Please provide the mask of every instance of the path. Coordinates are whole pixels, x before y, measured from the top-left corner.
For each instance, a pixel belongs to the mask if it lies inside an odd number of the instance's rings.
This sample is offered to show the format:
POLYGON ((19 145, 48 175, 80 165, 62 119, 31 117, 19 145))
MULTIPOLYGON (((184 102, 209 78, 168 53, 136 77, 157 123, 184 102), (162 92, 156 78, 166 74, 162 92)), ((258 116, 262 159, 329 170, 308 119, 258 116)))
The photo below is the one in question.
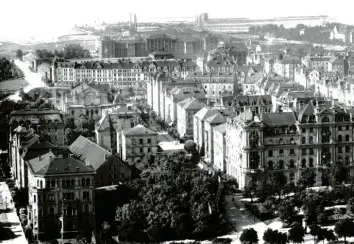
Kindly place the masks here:
POLYGON ((10 191, 6 183, 4 182, 0 182, 0 224, 6 228, 8 233, 14 236, 12 238, 8 240, 2 240, 1 241, 2 237, 0 237, 0 243, 5 244, 26 244, 28 243, 25 237, 18 217, 15 210, 10 191), (4 211, 7 207, 8 211, 4 211))

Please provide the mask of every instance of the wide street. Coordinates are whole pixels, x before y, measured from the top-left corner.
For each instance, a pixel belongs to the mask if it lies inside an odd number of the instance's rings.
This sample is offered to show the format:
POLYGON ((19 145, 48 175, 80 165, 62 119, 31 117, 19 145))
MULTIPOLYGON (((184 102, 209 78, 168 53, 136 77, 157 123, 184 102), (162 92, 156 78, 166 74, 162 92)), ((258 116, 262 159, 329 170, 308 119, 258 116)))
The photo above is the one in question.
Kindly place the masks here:
POLYGON ((9 230, 6 232, 9 233, 13 236, 9 238, 11 239, 6 240, 6 237, 2 236, 0 238, 0 243, 7 244, 26 244, 27 242, 18 217, 16 213, 9 188, 5 182, 0 182, 0 225, 9 230), (9 211, 5 211, 6 208, 9 211))
MULTIPOLYGON (((47 87, 46 83, 42 81, 39 73, 32 72, 29 68, 28 65, 28 63, 20 61, 21 60, 16 59, 15 62, 15 63, 19 69, 20 68, 23 72, 25 77, 24 78, 28 83, 29 84, 25 87, 24 88, 24 92, 26 93, 30 91, 32 89, 40 87, 47 87)), ((8 97, 8 99, 17 101, 21 99, 19 95, 19 90, 12 95, 8 97)))

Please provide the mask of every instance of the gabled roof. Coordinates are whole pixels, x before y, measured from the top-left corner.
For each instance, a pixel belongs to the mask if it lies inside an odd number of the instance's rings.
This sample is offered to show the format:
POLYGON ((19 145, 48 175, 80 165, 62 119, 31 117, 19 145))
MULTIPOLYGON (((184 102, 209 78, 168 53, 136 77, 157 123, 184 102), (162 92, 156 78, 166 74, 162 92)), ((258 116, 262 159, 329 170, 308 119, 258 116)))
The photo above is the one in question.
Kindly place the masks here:
POLYGON ((124 132, 125 137, 126 136, 130 136, 149 135, 157 135, 158 133, 152 130, 147 128, 144 126, 140 124, 124 132))
POLYGON ((193 98, 187 98, 179 103, 179 105, 183 108, 181 109, 188 110, 199 110, 206 106, 205 105, 204 103, 198 101, 197 99, 193 98))
POLYGON ((110 152, 101 147, 97 144, 82 136, 80 136, 69 146, 69 150, 82 161, 87 161, 91 164, 94 169, 95 170, 96 170, 102 166, 106 160, 111 154, 110 152))
POLYGON ((219 125, 218 125, 214 127, 214 129, 222 134, 224 134, 225 136, 226 132, 226 123, 224 123, 219 125))
POLYGON ((90 173, 94 174, 94 170, 90 165, 86 165, 83 161, 70 157, 55 156, 51 151, 39 157, 37 157, 28 161, 29 168, 31 169, 32 173, 40 175, 44 175, 67 174, 71 174, 90 173))
POLYGON ((203 120, 209 117, 218 113, 218 111, 219 110, 208 107, 203 107, 202 109, 197 112, 194 116, 200 120, 203 120))
POLYGON ((205 119, 205 121, 211 124, 219 124, 224 123, 226 122, 226 118, 220 113, 218 113, 216 114, 211 116, 205 119))

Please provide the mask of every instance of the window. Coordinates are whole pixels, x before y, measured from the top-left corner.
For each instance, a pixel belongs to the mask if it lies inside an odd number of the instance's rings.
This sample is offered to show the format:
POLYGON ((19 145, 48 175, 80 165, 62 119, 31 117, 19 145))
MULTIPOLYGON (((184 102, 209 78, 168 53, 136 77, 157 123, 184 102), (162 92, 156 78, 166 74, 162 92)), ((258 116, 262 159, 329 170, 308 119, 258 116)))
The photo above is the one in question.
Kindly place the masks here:
POLYGON ((313 144, 314 142, 313 137, 311 135, 309 138, 309 144, 313 144))
POLYGON ((290 149, 290 155, 295 155, 295 151, 292 147, 292 149, 290 149))
POLYGON ((151 148, 149 146, 148 151, 149 154, 151 152, 151 148))
POLYGON ((131 139, 132 143, 132 145, 135 145, 136 144, 135 139, 131 139))
POLYGON ((342 126, 338 126, 338 131, 342 131, 342 126))
POLYGON ((306 128, 302 128, 302 133, 306 133, 306 128))
POLYGON ((89 192, 85 191, 87 192, 83 192, 83 199, 85 200, 89 200, 89 192))
POLYGON ((143 139, 141 139, 143 138, 139 139, 139 143, 142 144, 143 144, 143 139))
POLYGON ((273 163, 274 162, 270 161, 268 163, 268 169, 272 170, 273 168, 273 163))
POLYGON ((289 163, 289 168, 295 168, 295 161, 294 160, 290 160, 289 163))
POLYGON ((302 144, 306 144, 306 138, 304 137, 302 137, 302 144))
POLYGON ((349 125, 346 125, 346 130, 349 130, 350 126, 349 128, 349 125))
POLYGON ((48 201, 55 201, 55 196, 53 194, 49 194, 51 195, 48 195, 48 201))
POLYGON ((42 217, 43 215, 43 210, 41 209, 40 208, 38 214, 39 212, 39 217, 42 217))
POLYGON ((90 186, 90 179, 88 177, 86 180, 86 186, 90 186))
POLYGON ((284 161, 280 160, 278 163, 278 168, 280 169, 284 169, 284 161))
POLYGON ((338 147, 338 153, 343 153, 342 147, 338 147))
POLYGON ((151 144, 151 138, 148 138, 147 141, 148 144, 151 144))
POLYGON ((345 153, 350 153, 350 146, 345 146, 345 153))
POLYGON ((309 155, 314 155, 314 150, 315 149, 311 148, 309 150, 309 155))
POLYGON ((51 183, 51 187, 54 188, 55 188, 56 185, 54 180, 52 180, 51 183))
POLYGON ((279 142, 279 144, 284 144, 284 143, 283 139, 280 139, 279 142))
POLYGON ((302 159, 302 160, 301 164, 302 168, 306 168, 306 159, 302 159))
POLYGON ((322 123, 328 123, 329 122, 329 118, 327 117, 323 117, 322 119, 322 123))
POLYGON ((309 167, 312 167, 310 168, 314 167, 314 160, 315 159, 311 158, 309 160, 309 167))
POLYGON ((50 215, 54 215, 54 208, 53 207, 49 207, 48 210, 48 214, 50 215))
POLYGON ((273 151, 272 150, 268 150, 268 155, 269 157, 273 157, 273 151))
POLYGON ((282 156, 283 156, 284 153, 284 149, 279 149, 279 155, 282 156))
POLYGON ((87 213, 89 212, 89 205, 87 204, 85 204, 84 208, 84 212, 87 213))
POLYGON ((293 138, 290 138, 290 144, 295 144, 295 142, 293 138))
POLYGON ((311 133, 313 133, 313 128, 310 128, 309 131, 311 133))
POLYGON ((308 149, 304 148, 302 150, 302 155, 306 155, 307 154, 307 150, 308 149))
POLYGON ((140 148, 140 153, 143 153, 144 152, 143 148, 140 148))
POLYGON ((34 195, 34 203, 36 203, 36 195, 34 195))
POLYGON ((345 136, 345 141, 349 141, 350 140, 350 136, 348 135, 345 136))
POLYGON ((342 135, 339 135, 338 138, 338 142, 342 142, 342 135))

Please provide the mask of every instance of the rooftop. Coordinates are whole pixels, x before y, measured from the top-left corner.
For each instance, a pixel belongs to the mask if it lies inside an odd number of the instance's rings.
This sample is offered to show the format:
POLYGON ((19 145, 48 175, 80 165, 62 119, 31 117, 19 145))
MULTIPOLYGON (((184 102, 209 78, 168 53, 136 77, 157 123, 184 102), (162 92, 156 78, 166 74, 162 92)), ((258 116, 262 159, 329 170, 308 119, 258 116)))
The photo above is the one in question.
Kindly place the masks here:
POLYGON ((158 133, 152 130, 147 128, 144 126, 140 124, 124 132, 125 137, 126 136, 145 135, 157 135, 158 133))

